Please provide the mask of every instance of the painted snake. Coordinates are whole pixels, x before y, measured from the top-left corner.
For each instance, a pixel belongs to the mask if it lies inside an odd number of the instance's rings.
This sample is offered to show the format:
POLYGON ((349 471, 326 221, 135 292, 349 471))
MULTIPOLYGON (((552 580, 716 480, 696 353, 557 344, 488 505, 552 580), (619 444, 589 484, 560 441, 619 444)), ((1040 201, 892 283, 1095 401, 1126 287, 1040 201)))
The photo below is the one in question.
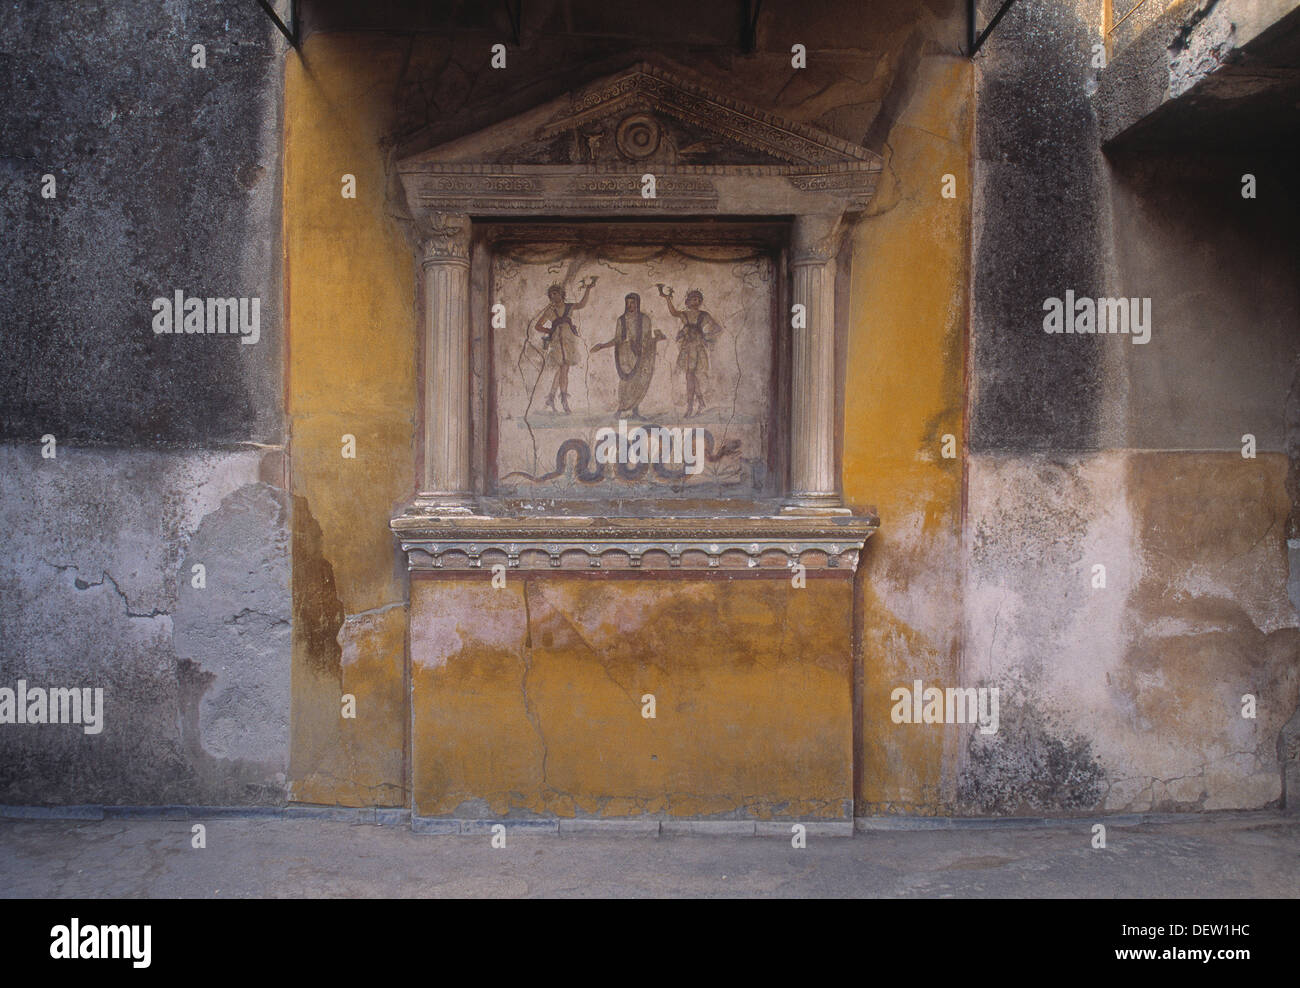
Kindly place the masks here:
MULTIPOLYGON (((566 471, 566 460, 570 452, 576 454, 574 470, 577 479, 585 483, 594 483, 604 480, 606 466, 612 464, 596 463, 593 468, 593 453, 590 445, 583 439, 571 438, 562 443, 557 451, 554 470, 539 477, 535 477, 522 471, 514 471, 500 479, 507 480, 513 477, 523 477, 536 483, 546 482, 562 476, 566 471)), ((641 462, 634 465, 620 462, 613 464, 617 478, 627 481, 638 481, 644 477, 648 469, 652 467, 659 478, 672 481, 681 480, 687 476, 684 463, 668 465, 658 462, 641 462)), ((742 443, 736 439, 728 440, 715 450, 715 441, 709 429, 704 429, 705 462, 713 463, 739 452, 742 443)), ((660 427, 647 423, 644 427, 647 431, 660 427)))

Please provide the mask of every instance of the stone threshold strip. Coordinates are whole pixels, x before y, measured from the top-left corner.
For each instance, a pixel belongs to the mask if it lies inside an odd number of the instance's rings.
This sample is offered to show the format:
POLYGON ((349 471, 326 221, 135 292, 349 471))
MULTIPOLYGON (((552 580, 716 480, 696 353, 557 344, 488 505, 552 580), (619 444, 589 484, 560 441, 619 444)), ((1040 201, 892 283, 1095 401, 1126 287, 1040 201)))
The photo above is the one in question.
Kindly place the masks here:
POLYGON ((1252 824, 1289 823, 1296 815, 1275 809, 1110 814, 1102 813, 1054 817, 926 817, 910 815, 866 816, 841 821, 791 820, 728 820, 605 818, 479 819, 417 816, 402 808, 306 806, 264 807, 216 806, 132 806, 87 804, 58 806, 0 806, 0 821, 86 821, 121 820, 157 821, 266 820, 314 820, 361 825, 409 827, 414 834, 488 836, 500 824, 510 833, 668 836, 790 836, 792 825, 801 824, 809 836, 844 836, 881 831, 910 832, 948 830, 1066 829, 1101 822, 1111 827, 1181 824, 1248 823, 1252 824))
POLYGON ((504 826, 507 833, 529 833, 558 835, 583 833, 598 834, 756 836, 790 836, 793 825, 800 824, 810 836, 852 836, 855 827, 852 821, 787 820, 783 821, 613 818, 588 818, 482 819, 417 816, 408 809, 365 807, 361 808, 314 806, 259 807, 71 805, 50 807, 0 806, 0 820, 88 821, 119 820, 205 822, 215 819, 284 820, 318 820, 354 824, 407 827, 416 834, 492 836, 494 827, 504 826))

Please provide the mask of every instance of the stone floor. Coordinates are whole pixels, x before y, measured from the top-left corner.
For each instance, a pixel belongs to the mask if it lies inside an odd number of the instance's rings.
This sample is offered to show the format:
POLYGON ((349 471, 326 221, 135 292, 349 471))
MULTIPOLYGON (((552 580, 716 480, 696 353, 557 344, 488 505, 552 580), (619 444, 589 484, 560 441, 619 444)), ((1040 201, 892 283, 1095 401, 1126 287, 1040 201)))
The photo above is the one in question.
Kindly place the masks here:
POLYGON ((407 828, 318 820, 264 818, 51 820, 0 820, 0 897, 634 897, 653 896, 726 897, 1295 897, 1300 894, 1300 819, 1271 813, 1236 813, 1151 822, 1107 823, 1106 849, 1092 849, 1092 820, 938 830, 870 830, 848 838, 808 835, 806 849, 793 848, 789 837, 549 835, 508 832, 505 848, 493 848, 490 835, 416 835, 407 828), (191 848, 191 826, 204 821, 206 848, 191 848))

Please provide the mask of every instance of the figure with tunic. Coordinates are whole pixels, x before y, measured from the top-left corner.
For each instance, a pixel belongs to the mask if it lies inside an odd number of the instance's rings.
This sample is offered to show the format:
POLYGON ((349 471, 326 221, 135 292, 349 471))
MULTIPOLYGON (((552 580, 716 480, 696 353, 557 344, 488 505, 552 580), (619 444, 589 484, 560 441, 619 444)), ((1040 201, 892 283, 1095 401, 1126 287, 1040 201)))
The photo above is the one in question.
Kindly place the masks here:
POLYGON ((678 310, 672 302, 673 290, 661 284, 658 287, 660 295, 665 301, 672 316, 682 321, 682 328, 674 338, 679 345, 676 368, 686 374, 687 406, 684 418, 689 418, 704 411, 709 378, 709 348, 722 332, 722 327, 703 306, 704 300, 702 292, 697 289, 689 291, 685 300, 685 310, 678 310))
POLYGON ((618 390, 618 415, 640 418, 639 404, 649 389, 654 374, 658 342, 666 340, 666 336, 652 328, 651 316, 640 311, 640 294, 630 292, 625 298, 625 312, 618 317, 613 338, 590 349, 592 353, 613 346, 615 367, 619 379, 618 390))
POLYGON ((546 364, 555 368, 545 406, 555 412, 555 399, 558 394, 565 414, 570 414, 568 384, 569 368, 580 362, 579 332, 571 315, 586 305, 590 291, 598 278, 594 276, 581 282, 582 296, 576 303, 566 301, 566 289, 559 283, 549 286, 547 293, 549 303, 535 322, 534 329, 543 334, 542 348, 546 364))

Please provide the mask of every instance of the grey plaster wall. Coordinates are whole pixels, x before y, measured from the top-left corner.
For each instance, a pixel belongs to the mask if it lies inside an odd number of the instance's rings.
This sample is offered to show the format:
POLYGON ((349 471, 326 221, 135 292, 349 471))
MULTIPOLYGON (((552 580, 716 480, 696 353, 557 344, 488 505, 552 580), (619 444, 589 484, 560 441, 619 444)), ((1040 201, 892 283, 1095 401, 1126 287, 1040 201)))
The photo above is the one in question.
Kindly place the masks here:
POLYGON ((4 271, 0 332, 0 437, 22 442, 50 432, 65 441, 118 444, 276 442, 281 433, 278 226, 278 134, 282 44, 258 5, 203 0, 52 4, 23 0, 0 8, 0 215, 0 270, 4 271), (261 298, 261 341, 249 346, 228 337, 154 336, 150 301, 179 289, 190 295, 261 298), (207 68, 192 68, 190 48, 205 44, 207 68), (55 175, 57 198, 41 198, 41 177, 55 175))
POLYGON ((256 4, 171 0, 54 4, 23 0, 0 8, 0 443, 0 686, 103 688, 105 726, 95 736, 69 724, 0 724, 0 804, 274 803, 284 799, 289 707, 289 519, 283 487, 283 362, 280 303, 280 115, 285 43, 256 4), (151 301, 180 289, 189 296, 260 297, 260 340, 251 346, 229 336, 155 335, 151 301), (40 195, 45 174, 56 177, 56 198, 40 195), (206 68, 192 67, 194 44, 205 45, 206 68), (206 567, 205 589, 190 584, 196 563, 206 567), (43 435, 56 438, 53 457, 41 456, 43 435))
POLYGON ((1296 517, 1296 376, 1300 361, 1300 253, 1294 236, 1297 200, 1284 161, 1265 145, 1225 151, 1214 134, 1182 126, 1176 140, 1156 150, 1102 152, 1098 112, 1110 98, 1091 59, 1101 36, 1101 3, 1018 0, 977 59, 976 187, 964 667, 971 681, 1003 688, 1002 727, 995 738, 972 735, 958 767, 959 809, 975 813, 1100 812, 1276 806, 1295 757, 1295 709, 1300 696, 1300 634, 1287 541, 1296 517), (1044 333, 1042 302, 1068 289, 1078 296, 1151 298, 1151 340, 1044 333), (1258 198, 1242 199, 1242 175, 1256 175, 1258 198), (1240 456, 1245 432, 1256 438, 1256 459, 1240 456), (1245 693, 1259 704, 1255 717, 1241 715, 1245 693))
POLYGON ((70 724, 0 724, 0 803, 27 805, 65 803, 266 803, 281 797, 287 761, 289 566, 285 494, 261 479, 264 455, 258 452, 61 450, 55 460, 42 459, 36 449, 0 447, 0 686, 103 688, 105 724, 96 736, 70 724), (205 589, 194 588, 193 564, 203 564, 205 589))
POLYGON ((1116 274, 1110 294, 1153 298, 1153 334, 1149 345, 1121 347, 1127 384, 1124 446, 1143 449, 1240 450, 1242 434, 1254 435, 1258 451, 1285 449, 1287 398, 1300 361, 1300 242, 1295 234, 1300 215, 1291 162, 1264 150, 1214 154, 1190 149, 1177 151, 1117 152, 1110 155, 1116 274), (1243 175, 1255 176, 1256 198, 1242 198, 1243 175))
MULTIPOLYGON (((1020 0, 1006 15, 977 57, 978 78, 974 210, 973 400, 970 415, 970 445, 973 451, 1102 449, 1116 438, 1117 413, 1105 405, 1110 341, 1043 333, 1043 300, 1073 290, 1079 297, 1104 295, 1109 208, 1105 169, 1088 95, 1094 72, 1089 61, 1101 5, 1090 0, 1020 0)), ((981 23, 985 23, 999 5, 982 4, 981 23)))

